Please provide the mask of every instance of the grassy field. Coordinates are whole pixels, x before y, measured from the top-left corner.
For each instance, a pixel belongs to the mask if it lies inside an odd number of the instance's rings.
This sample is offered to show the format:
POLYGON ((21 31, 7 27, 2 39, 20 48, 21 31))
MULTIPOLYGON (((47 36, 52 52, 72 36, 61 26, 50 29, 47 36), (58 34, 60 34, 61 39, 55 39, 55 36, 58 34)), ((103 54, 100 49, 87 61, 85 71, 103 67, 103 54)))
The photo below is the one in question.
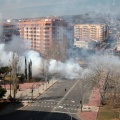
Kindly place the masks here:
POLYGON ((111 109, 111 108, 107 106, 102 106, 104 107, 100 107, 98 114, 97 120, 116 120, 120 120, 120 119, 118 119, 119 115, 117 111, 118 110, 111 109))

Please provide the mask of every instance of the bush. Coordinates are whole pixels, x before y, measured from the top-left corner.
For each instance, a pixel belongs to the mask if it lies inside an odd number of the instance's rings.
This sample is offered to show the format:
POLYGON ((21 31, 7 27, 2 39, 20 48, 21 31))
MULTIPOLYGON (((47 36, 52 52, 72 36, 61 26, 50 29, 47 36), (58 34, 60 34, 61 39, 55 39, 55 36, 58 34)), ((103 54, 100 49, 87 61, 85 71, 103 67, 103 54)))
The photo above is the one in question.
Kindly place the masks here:
POLYGON ((4 97, 7 91, 5 91, 7 90, 1 87, 3 86, 0 86, 0 99, 4 97))

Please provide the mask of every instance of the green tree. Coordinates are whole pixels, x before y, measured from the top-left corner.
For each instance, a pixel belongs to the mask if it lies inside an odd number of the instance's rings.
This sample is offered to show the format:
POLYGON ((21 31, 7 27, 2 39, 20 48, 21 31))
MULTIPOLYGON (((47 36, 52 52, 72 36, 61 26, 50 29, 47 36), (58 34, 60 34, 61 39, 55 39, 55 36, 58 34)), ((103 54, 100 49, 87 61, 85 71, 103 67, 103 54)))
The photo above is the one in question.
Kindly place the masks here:
POLYGON ((19 74, 21 73, 17 74, 17 76, 19 80, 20 83, 23 83, 25 79, 25 75, 23 74, 19 74))
POLYGON ((28 65, 28 69, 29 81, 31 81, 32 77, 32 62, 31 59, 28 65))
POLYGON ((0 73, 6 75, 11 71, 11 68, 7 66, 3 67, 0 68, 0 73))
POLYGON ((25 56, 25 77, 27 81, 27 60, 25 56))
POLYGON ((7 90, 1 87, 3 86, 0 86, 0 99, 4 97, 7 91, 5 91, 7 90))

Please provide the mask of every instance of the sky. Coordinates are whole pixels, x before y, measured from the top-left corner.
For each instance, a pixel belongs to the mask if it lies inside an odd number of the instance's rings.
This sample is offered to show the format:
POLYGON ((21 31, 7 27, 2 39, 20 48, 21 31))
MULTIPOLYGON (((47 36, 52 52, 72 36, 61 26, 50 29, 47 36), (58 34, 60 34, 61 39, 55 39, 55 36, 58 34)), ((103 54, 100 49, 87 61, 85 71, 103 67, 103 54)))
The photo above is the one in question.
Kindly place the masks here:
POLYGON ((97 13, 104 13, 115 14, 119 14, 120 12, 120 0, 0 0, 0 17, 9 19, 16 18, 23 18, 47 16, 53 16, 70 15, 75 15, 87 13, 94 11, 97 13))

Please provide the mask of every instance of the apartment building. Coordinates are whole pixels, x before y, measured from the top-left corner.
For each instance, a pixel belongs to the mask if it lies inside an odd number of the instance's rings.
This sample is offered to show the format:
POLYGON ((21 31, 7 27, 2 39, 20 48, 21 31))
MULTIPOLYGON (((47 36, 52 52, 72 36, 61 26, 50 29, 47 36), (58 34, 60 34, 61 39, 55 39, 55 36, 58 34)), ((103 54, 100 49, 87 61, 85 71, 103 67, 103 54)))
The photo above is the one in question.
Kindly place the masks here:
POLYGON ((107 25, 103 24, 75 24, 74 27, 74 43, 75 45, 81 42, 78 41, 84 41, 89 42, 94 41, 99 42, 97 41, 101 42, 106 40, 107 38, 108 40, 108 29, 107 25))
POLYGON ((29 49, 31 49, 39 52, 43 54, 44 54, 48 51, 53 47, 54 47, 54 42, 59 43, 64 47, 64 45, 67 40, 67 33, 66 35, 67 24, 64 20, 57 17, 51 17, 47 18, 41 18, 27 19, 23 19, 19 20, 18 24, 19 32, 20 30, 20 35, 23 39, 24 37, 25 44, 26 42, 26 47, 29 49))
POLYGON ((12 41, 12 36, 14 35, 15 36, 19 36, 19 32, 15 22, 14 22, 11 20, 4 20, 1 24, 2 28, 2 32, 0 38, 1 42, 6 43, 10 41, 11 39, 12 41))
POLYGON ((117 52, 120 52, 120 32, 118 32, 117 35, 117 37, 115 49, 117 52))

